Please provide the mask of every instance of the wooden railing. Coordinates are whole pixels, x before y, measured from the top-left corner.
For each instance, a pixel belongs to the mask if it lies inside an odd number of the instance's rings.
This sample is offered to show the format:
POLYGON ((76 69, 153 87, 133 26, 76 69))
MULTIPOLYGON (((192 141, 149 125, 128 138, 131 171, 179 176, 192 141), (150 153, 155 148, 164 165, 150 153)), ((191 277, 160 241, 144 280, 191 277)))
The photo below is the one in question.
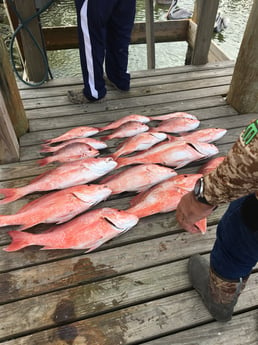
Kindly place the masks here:
MULTIPOLYGON (((229 58, 217 47, 212 42, 213 27, 220 0, 213 0, 209 1, 201 0, 195 0, 194 20, 178 20, 160 21, 154 22, 153 13, 153 0, 145 0, 146 22, 136 22, 132 33, 131 44, 146 43, 147 59, 147 64, 148 68, 155 68, 155 43, 183 41, 188 42, 189 46, 187 58, 188 63, 197 65, 220 59, 224 60, 229 58), (209 50, 212 45, 212 51, 209 50), (215 54, 211 53, 215 50, 215 54)), ((51 50, 69 49, 78 48, 77 26, 42 28, 43 35, 40 34, 41 29, 38 19, 36 18, 28 24, 30 30, 42 49, 51 50)), ((26 72, 29 80, 36 82, 42 80, 45 72, 45 66, 39 54, 39 49, 33 43, 26 30, 22 29, 18 42, 20 52, 22 52, 21 57, 24 66, 26 66, 26 72)), ((15 5, 20 16, 25 19, 36 13, 35 0, 14 0, 15 5)), ((17 20, 8 1, 4 1, 13 27, 17 27, 17 20)))

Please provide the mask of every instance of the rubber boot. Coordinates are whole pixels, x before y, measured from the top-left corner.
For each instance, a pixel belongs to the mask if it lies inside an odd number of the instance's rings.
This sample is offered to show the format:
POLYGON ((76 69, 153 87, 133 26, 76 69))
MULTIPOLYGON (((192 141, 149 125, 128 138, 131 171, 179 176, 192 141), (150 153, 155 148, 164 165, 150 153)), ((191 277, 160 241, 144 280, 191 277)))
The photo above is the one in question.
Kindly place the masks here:
POLYGON ((240 294, 244 288, 248 278, 244 279, 240 278, 240 281, 230 281, 221 277, 212 270, 207 260, 198 254, 191 257, 188 264, 188 271, 190 280, 193 286, 200 295, 205 305, 212 316, 218 321, 225 322, 231 320, 234 308, 240 294))

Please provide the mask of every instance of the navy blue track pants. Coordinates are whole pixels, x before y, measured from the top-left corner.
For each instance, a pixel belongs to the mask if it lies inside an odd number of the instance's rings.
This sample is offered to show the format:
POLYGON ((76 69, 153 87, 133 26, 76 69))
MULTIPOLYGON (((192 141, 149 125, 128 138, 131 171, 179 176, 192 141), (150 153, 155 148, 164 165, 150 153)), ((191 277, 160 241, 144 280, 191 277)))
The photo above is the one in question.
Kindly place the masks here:
POLYGON ((241 213, 241 207, 246 198, 247 197, 243 197, 231 203, 228 209, 219 223, 217 229, 217 237, 211 254, 210 261, 212 267, 215 271, 217 273, 223 277, 230 280, 239 280, 239 278, 244 278, 248 276, 258 260, 258 228, 255 232, 245 225, 241 213))
POLYGON ((105 69, 108 79, 116 85, 121 90, 129 90, 130 86, 130 75, 127 71, 128 61, 128 50, 130 42, 131 33, 134 22, 136 6, 136 0, 75 0, 77 15, 79 42, 81 66, 82 70, 84 85, 84 93, 87 98, 93 100, 100 99, 104 97, 106 93, 103 68, 105 60, 105 69))

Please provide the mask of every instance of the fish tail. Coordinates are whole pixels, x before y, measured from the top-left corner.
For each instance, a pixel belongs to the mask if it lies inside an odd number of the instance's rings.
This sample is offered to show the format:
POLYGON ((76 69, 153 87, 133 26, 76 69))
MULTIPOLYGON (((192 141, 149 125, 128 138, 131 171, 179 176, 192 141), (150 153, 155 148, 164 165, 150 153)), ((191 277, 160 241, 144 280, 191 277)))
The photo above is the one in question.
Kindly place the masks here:
POLYGON ((8 233, 10 236, 12 240, 11 245, 10 243, 7 247, 3 248, 3 250, 9 252, 16 251, 23 248, 33 244, 31 243, 31 239, 33 235, 34 234, 24 232, 14 231, 9 231, 8 233))
POLYGON ((44 142, 44 143, 48 145, 50 145, 53 141, 55 139, 46 139, 42 141, 44 142))
POLYGON ((5 204, 16 200, 22 197, 25 194, 23 194, 21 189, 17 188, 3 188, 5 189, 0 189, 0 196, 1 194, 5 197, 4 198, 0 200, 0 204, 5 204))
POLYGON ((40 152, 46 153, 50 152, 54 152, 55 150, 55 148, 50 146, 46 144, 44 145, 42 145, 41 148, 40 152))
POLYGON ((105 127, 101 128, 99 126, 98 130, 99 128, 99 132, 102 132, 106 130, 105 127))
POLYGON ((48 164, 49 162, 50 164, 50 160, 49 157, 45 157, 45 158, 38 160, 37 162, 40 166, 44 166, 48 164))

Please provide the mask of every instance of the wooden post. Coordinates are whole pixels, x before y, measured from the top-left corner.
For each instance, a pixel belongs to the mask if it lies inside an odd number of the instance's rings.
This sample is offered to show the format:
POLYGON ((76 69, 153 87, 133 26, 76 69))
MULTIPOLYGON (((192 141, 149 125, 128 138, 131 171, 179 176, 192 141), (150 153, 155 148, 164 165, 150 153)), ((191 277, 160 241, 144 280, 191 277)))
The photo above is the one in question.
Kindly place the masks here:
MULTIPOLYGON (((208 55, 211 43, 212 36, 213 34, 214 24, 216 17, 218 9, 219 4, 219 0, 213 0, 209 1, 205 0, 196 0, 194 14, 194 19, 198 24, 193 51, 192 52, 191 63, 194 65, 200 65, 208 63, 208 55)), ((189 54, 187 59, 189 63, 189 54)))
POLYGON ((258 11, 258 2, 254 1, 250 15, 247 24, 237 59, 229 92, 227 98, 227 102, 239 112, 242 113, 247 113, 258 112, 258 29, 257 25, 258 11))
POLYGON ((0 91, 0 164, 8 163, 13 162, 19 161, 19 146, 18 141, 11 122, 3 97, 1 90, 0 91))
MULTIPOLYGON (((3 1, 6 13, 8 18, 9 24, 13 32, 15 31, 19 24, 18 19, 14 12, 12 7, 8 1, 6 0, 3 1)), ((17 48, 22 65, 24 66, 24 54, 22 45, 21 36, 19 32, 18 35, 16 37, 16 48, 17 48)))
MULTIPOLYGON (((37 82, 41 82, 45 78, 47 74, 46 69, 42 55, 39 49, 35 44, 26 29, 21 29, 21 37, 26 65, 26 71, 29 81, 37 82)), ((16 9, 22 19, 25 20, 32 16, 36 13, 35 0, 14 0, 16 9)), ((30 31, 32 35, 38 43, 39 46, 45 54, 44 43, 43 45, 40 24, 37 17, 27 24, 27 27, 30 31)))
POLYGON ((155 47, 154 28, 153 9, 153 0, 145 0, 146 18, 146 32, 147 52, 147 61, 148 69, 152 69, 155 68, 155 47))
MULTIPOLYGON (((19 137, 28 131, 28 123, 19 92, 13 73, 9 60, 9 56, 7 50, 3 41, 0 36, 0 84, 1 102, 5 104, 1 106, 1 111, 8 113, 16 134, 18 138, 19 137)), ((2 113, 0 113, 0 117, 4 117, 2 113)))

